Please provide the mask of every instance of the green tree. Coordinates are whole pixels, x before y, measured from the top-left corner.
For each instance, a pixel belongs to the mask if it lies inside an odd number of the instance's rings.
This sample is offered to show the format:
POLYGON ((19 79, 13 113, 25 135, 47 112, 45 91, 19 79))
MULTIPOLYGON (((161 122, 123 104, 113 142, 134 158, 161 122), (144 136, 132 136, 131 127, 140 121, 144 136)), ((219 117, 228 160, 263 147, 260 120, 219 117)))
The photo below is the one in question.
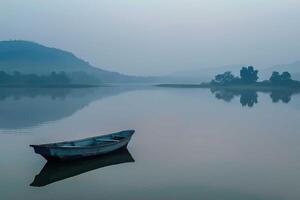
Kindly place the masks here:
POLYGON ((280 72, 274 71, 271 76, 270 79, 269 79, 272 84, 287 84, 292 82, 292 77, 290 73, 288 72, 283 72, 282 74, 278 73, 280 72))
POLYGON ((253 66, 247 66, 249 67, 244 67, 240 70, 240 74, 241 80, 243 83, 255 83, 258 79, 258 70, 255 70, 253 66))
POLYGON ((215 78, 213 82, 218 84, 223 85, 229 84, 234 82, 235 78, 233 74, 229 71, 225 72, 223 74, 219 74, 215 76, 215 78))
POLYGON ((282 81, 291 81, 292 79, 291 74, 288 72, 283 72, 281 76, 282 81))

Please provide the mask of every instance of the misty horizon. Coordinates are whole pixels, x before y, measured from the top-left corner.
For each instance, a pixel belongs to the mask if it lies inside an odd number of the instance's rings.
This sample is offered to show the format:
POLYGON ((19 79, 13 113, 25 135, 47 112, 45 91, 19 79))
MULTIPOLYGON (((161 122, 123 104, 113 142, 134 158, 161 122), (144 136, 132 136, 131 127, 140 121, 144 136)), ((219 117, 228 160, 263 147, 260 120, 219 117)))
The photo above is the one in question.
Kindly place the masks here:
POLYGON ((13 40, 17 39, 33 41, 48 46, 66 50, 71 52, 95 66, 104 69, 134 75, 164 75, 174 72, 189 70, 195 70, 237 64, 252 65, 258 68, 264 68, 279 64, 292 63, 300 59, 298 37, 300 30, 298 23, 300 15, 296 7, 300 7, 300 2, 292 0, 284 1, 250 1, 238 2, 233 0, 227 1, 223 0, 199 1, 190 0, 183 3, 179 1, 144 1, 140 2, 122 1, 92 1, 86 2, 78 1, 72 1, 72 5, 57 0, 45 3, 34 0, 24 2, 8 1, 1 3, 0 11, 3 16, 0 20, 1 29, 0 40, 13 40))

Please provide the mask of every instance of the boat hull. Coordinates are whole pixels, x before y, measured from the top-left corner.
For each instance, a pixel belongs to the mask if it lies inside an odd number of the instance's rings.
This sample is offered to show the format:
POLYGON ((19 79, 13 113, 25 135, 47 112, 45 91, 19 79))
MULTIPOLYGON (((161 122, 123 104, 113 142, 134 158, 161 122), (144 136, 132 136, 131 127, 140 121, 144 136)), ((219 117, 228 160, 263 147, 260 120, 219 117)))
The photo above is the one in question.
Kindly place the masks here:
MULTIPOLYGON (((89 157, 98 156, 110 153, 116 151, 121 150, 126 148, 132 136, 134 131, 129 132, 125 134, 126 133, 125 131, 121 132, 119 132, 126 136, 119 141, 115 142, 111 144, 102 145, 88 146, 77 146, 69 147, 50 145, 29 145, 34 148, 35 153, 42 155, 43 157, 49 161, 60 161, 71 160, 89 157)), ((91 138, 87 139, 79 140, 79 142, 89 141, 94 139, 95 138, 91 138)), ((114 133, 114 136, 118 136, 118 133, 114 133)), ((107 135, 103 137, 107 137, 110 135, 107 135)), ((100 138, 102 137, 97 137, 100 138)))

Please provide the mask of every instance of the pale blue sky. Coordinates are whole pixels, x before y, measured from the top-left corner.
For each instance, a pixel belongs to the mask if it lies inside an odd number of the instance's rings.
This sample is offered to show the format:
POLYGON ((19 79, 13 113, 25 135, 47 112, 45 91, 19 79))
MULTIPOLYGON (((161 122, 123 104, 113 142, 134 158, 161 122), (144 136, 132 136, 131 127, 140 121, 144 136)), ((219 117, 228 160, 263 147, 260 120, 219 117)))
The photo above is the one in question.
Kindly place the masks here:
POLYGON ((197 69, 232 64, 249 64, 261 66, 292 62, 300 59, 300 0, 294 0, 63 0, 0 0, 0 40, 21 39, 35 41, 50 46, 72 51, 78 56, 97 66, 107 69, 132 74, 143 74, 154 75, 190 69, 197 69))

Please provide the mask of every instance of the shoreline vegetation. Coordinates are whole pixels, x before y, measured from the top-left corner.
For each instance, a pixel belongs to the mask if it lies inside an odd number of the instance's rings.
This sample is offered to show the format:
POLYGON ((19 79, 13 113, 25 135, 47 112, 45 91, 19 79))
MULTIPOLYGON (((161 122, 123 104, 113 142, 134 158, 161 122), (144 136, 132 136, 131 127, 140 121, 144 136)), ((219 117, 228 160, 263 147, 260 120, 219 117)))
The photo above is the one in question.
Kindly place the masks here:
POLYGON ((300 91, 300 85, 298 86, 278 86, 265 84, 261 84, 261 82, 256 83, 258 84, 244 85, 227 85, 225 86, 213 85, 209 83, 193 84, 160 84, 154 85, 158 87, 178 88, 194 88, 213 89, 221 89, 240 90, 248 90, 261 91, 280 90, 289 90, 296 91, 294 90, 300 91))
POLYGON ((54 84, 52 85, 0 85, 0 88, 87 88, 96 87, 100 87, 100 85, 88 85, 80 84, 76 84, 60 85, 54 84))
POLYGON ((53 72, 47 75, 27 74, 23 74, 17 71, 11 74, 7 73, 3 71, 0 71, 0 88, 78 88, 97 87, 101 85, 87 84, 73 83, 68 75, 64 72, 53 72))
POLYGON ((300 91, 300 81, 293 80, 289 72, 284 72, 281 74, 278 72, 274 71, 269 79, 270 80, 258 81, 258 70, 256 70, 251 65, 247 67, 243 67, 240 71, 240 77, 236 77, 229 71, 216 75, 212 81, 204 83, 194 84, 160 84, 156 85, 157 87, 180 88, 200 88, 232 90, 243 90, 264 91, 281 90, 300 91))

